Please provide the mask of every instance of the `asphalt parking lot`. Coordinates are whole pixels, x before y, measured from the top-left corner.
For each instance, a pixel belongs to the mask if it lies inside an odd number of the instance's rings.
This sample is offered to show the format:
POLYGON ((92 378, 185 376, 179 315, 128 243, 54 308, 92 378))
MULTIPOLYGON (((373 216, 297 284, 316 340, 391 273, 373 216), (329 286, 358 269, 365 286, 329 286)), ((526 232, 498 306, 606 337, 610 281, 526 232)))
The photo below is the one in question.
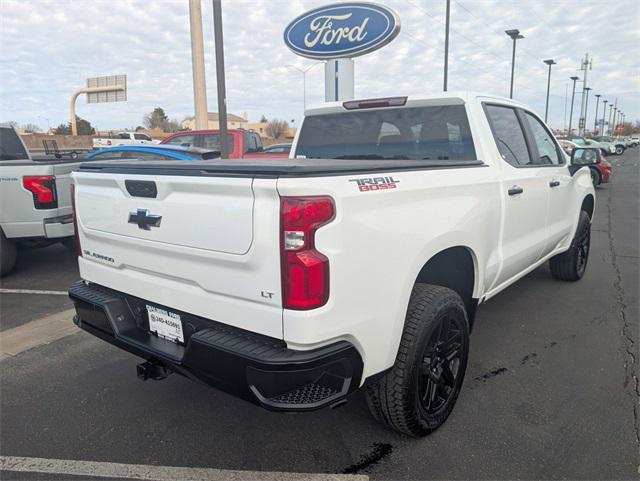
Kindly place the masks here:
MULTIPOLYGON (((287 415, 268 412, 175 375, 162 382, 140 382, 135 375, 136 358, 80 331, 0 360, 1 389, 0 455, 5 456, 199 468, 308 473, 362 474, 376 479, 638 479, 639 467, 638 308, 640 147, 612 159, 614 170, 612 182, 597 189, 597 207, 592 232, 592 247, 587 274, 578 284, 553 281, 545 265, 480 308, 471 341, 470 363, 462 394, 448 422, 430 437, 416 441, 381 428, 368 413, 363 395, 357 393, 345 407, 300 415, 287 415)), ((19 290, 64 291, 78 275, 74 254, 58 244, 44 249, 22 251, 16 271, 2 281, 0 334, 5 352, 7 333, 33 329, 33 322, 71 308, 65 295, 24 293, 19 290)), ((3 471, 1 479, 64 479, 49 475, 3 471)))

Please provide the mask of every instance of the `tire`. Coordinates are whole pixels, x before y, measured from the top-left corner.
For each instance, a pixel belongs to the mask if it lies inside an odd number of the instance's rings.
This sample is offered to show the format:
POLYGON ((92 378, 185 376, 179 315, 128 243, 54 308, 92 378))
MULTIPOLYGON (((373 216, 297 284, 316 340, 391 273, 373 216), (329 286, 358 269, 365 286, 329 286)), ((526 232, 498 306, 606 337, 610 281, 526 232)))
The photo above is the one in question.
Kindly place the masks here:
POLYGON ((624 153, 625 149, 623 146, 619 145, 615 147, 615 151, 616 155, 622 155, 624 153))
POLYGON ((77 245, 75 237, 64 237, 60 242, 64 247, 73 252, 77 252, 77 245))
POLYGON ((601 151, 602 156, 605 157, 610 153, 608 151, 604 149, 600 149, 601 151))
POLYGON ((590 248, 590 236, 591 220, 587 212, 581 210, 578 224, 574 238, 569 249, 565 252, 557 255, 550 259, 550 268, 552 276, 556 279, 566 281, 576 281, 582 278, 586 270, 590 248))
POLYGON ((70 158, 73 159, 77 159, 78 157, 78 153, 74 151, 70 153, 70 158))
POLYGON ((4 232, 0 231, 0 277, 3 277, 12 271, 15 266, 17 257, 16 243, 6 238, 4 232))
POLYGON ((369 408, 374 418, 391 429, 416 437, 428 435, 444 423, 452 411, 462 386, 468 360, 469 340, 469 325, 463 301, 457 293, 448 288, 425 284, 416 284, 413 288, 407 311, 404 328, 397 356, 393 367, 381 378, 367 386, 366 395, 369 408))
POLYGON ((590 168, 590 173, 592 182, 594 186, 595 187, 601 184, 602 180, 601 174, 598 170, 597 168, 590 168))

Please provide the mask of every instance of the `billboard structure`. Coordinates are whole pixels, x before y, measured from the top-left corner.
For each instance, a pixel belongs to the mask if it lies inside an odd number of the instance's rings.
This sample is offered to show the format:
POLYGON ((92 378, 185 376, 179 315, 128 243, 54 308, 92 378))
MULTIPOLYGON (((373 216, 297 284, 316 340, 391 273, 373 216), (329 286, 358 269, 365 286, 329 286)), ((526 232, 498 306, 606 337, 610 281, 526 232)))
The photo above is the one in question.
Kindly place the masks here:
POLYGON ((87 103, 99 103, 127 101, 127 75, 114 75, 112 76, 90 78, 86 80, 86 87, 76 90, 72 96, 70 104, 70 119, 72 135, 77 135, 77 126, 75 104, 78 96, 86 92, 87 95, 87 103))
POLYGON ((123 88, 116 90, 104 90, 87 92, 86 100, 88 104, 95 103, 118 102, 127 100, 127 75, 114 75, 110 76, 106 76, 86 79, 86 88, 93 89, 104 87, 113 87, 115 86, 123 88))

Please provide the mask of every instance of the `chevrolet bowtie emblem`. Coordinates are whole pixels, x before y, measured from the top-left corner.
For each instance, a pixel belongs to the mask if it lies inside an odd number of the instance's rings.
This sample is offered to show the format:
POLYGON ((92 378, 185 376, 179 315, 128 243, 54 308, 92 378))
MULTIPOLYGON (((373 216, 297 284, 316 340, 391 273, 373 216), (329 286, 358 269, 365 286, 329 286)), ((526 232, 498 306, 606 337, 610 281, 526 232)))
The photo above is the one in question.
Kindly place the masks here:
POLYGON ((147 209, 137 209, 137 212, 129 212, 128 222, 133 224, 137 224, 140 229, 146 230, 150 230, 150 227, 159 227, 161 222, 162 216, 150 214, 147 209))

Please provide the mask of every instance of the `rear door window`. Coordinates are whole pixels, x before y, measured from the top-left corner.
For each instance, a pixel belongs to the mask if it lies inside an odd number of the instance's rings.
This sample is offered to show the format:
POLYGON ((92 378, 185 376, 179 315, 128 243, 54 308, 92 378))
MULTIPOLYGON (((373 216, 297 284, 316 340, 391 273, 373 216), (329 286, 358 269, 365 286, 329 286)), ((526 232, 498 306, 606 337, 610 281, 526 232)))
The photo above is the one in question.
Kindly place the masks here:
MULTIPOLYGON (((220 140, 220 134, 206 134, 202 136, 202 148, 209 150, 221 151, 220 140)), ((233 149, 233 137, 231 134, 227 134, 227 149, 231 152, 233 149)))
POLYGON ((371 110, 362 110, 340 113, 306 117, 302 126, 295 155, 309 158, 358 159, 415 159, 441 161, 476 160, 476 154, 464 105, 449 105, 445 106, 386 108, 371 110))
POLYGON ((532 164, 524 133, 515 110, 511 107, 485 104, 485 111, 489 120, 495 141, 499 151, 503 159, 514 167, 526 166, 532 164))
POLYGON ((163 143, 170 145, 175 145, 179 146, 190 147, 194 146, 195 139, 195 135, 183 135, 172 138, 168 141, 163 143))
POLYGON ((0 128, 0 160, 24 160, 29 159, 29 156, 18 136, 12 128, 0 128))

